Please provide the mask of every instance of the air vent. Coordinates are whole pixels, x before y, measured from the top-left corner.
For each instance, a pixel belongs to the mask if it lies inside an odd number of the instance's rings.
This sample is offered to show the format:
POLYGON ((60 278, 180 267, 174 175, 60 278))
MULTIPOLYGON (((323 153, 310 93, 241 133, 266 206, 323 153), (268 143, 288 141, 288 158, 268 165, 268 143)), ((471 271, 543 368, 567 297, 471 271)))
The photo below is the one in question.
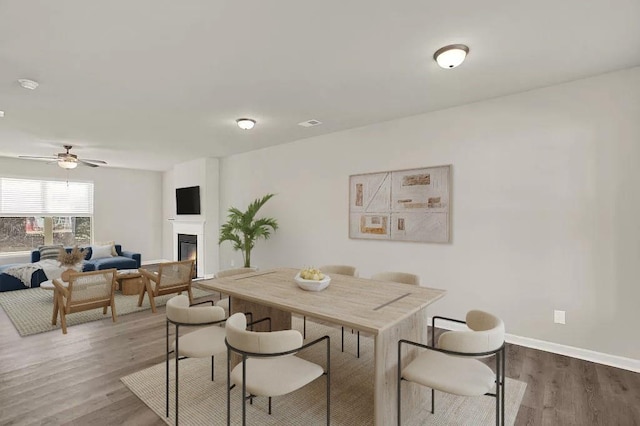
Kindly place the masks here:
POLYGON ((311 127, 316 126, 321 124, 323 123, 319 121, 314 119, 311 119, 306 121, 298 123, 298 125, 302 126, 303 127, 311 127))

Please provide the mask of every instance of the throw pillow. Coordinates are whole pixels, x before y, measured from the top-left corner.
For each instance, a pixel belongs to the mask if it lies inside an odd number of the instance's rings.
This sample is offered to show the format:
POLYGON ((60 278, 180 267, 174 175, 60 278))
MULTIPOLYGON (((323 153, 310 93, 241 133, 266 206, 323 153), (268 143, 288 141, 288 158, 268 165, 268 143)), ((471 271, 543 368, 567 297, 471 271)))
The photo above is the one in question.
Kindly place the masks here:
POLYGON ((111 247, 111 255, 114 256, 118 256, 118 254, 115 247, 115 242, 113 241, 107 241, 105 242, 96 242, 95 245, 98 246, 110 245, 111 247))
POLYGON ((92 252, 91 259, 95 259, 108 258, 113 257, 111 248, 113 247, 110 245, 103 245, 101 246, 97 245, 93 245, 92 248, 92 252))
POLYGON ((60 252, 60 249, 64 246, 60 245, 51 245, 49 246, 39 246, 38 249, 40 253, 40 260, 51 259, 57 259, 60 252))

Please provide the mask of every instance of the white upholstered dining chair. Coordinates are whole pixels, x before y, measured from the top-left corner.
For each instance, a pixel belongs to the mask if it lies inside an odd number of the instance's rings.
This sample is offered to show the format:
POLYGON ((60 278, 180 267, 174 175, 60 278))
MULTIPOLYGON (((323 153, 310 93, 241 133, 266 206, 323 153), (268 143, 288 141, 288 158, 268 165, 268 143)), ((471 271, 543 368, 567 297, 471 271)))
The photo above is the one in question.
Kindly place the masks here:
POLYGON ((401 399, 402 381, 411 382, 431 388, 431 412, 435 413, 435 390, 462 396, 475 396, 488 395, 496 398, 496 425, 504 425, 505 361, 505 348, 504 341, 505 329, 503 321, 492 314, 477 310, 467 312, 466 321, 437 316, 433 317, 431 326, 432 346, 406 340, 398 341, 397 422, 401 426, 401 399), (458 331, 447 331, 440 335, 437 346, 434 345, 435 327, 435 320, 446 320, 467 325, 468 330, 458 331), (406 366, 402 366, 402 345, 409 345, 423 349, 416 358, 406 366), (486 364, 477 358, 495 356, 495 372, 486 364))
MULTIPOLYGON (((392 282, 415 285, 419 285, 420 281, 419 276, 413 274, 401 272, 381 272, 373 275, 371 278, 372 280, 392 282)), ((360 333, 358 330, 357 335, 357 349, 356 353, 358 358, 360 357, 360 333)), ((342 327, 342 351, 344 351, 344 327, 342 327)))
MULTIPOLYGON (((319 268, 324 274, 331 276, 333 274, 345 275, 347 276, 358 277, 358 272, 356 267, 348 265, 324 265, 319 268)), ((306 338, 306 316, 303 316, 303 338, 307 339, 306 338)), ((342 351, 344 351, 344 327, 342 327, 342 351)), ((358 356, 359 358, 359 351, 358 356)), ((359 339, 359 333, 358 336, 359 339)))
POLYGON ((226 317, 224 310, 216 306, 200 306, 213 301, 208 301, 190 305, 188 296, 179 295, 170 299, 166 305, 166 417, 169 417, 169 354, 174 352, 175 362, 175 424, 178 425, 179 413, 179 361, 186 358, 198 358, 211 357, 211 380, 214 381, 214 355, 226 351, 225 338, 225 328, 217 326, 225 321, 226 317), (179 331, 180 326, 207 326, 180 336, 179 331), (175 324, 175 340, 170 347, 169 332, 170 324, 175 324))
POLYGON ((387 281, 415 285, 420 285, 420 277, 414 274, 402 272, 381 272, 371 276, 371 279, 379 281, 387 281))
MULTIPOLYGON (((254 272, 258 269, 250 267, 244 267, 242 268, 238 268, 223 270, 215 274, 215 278, 222 278, 241 274, 254 272)), ((222 307, 225 311, 226 315, 229 316, 230 312, 230 297, 225 297, 216 302, 216 306, 222 307)))
POLYGON ((269 414, 271 416, 271 397, 285 395, 301 388, 321 376, 326 374, 326 423, 330 425, 330 336, 324 336, 304 345, 301 333, 296 330, 286 330, 270 332, 256 332, 246 330, 247 326, 246 315, 237 312, 226 320, 227 368, 227 424, 231 424, 231 388, 237 386, 241 388, 242 408, 242 424, 246 426, 246 400, 259 396, 268 396, 269 414), (304 349, 322 342, 326 340, 326 368, 298 357, 294 354, 304 349), (240 354, 241 362, 232 369, 230 364, 232 353, 240 354))

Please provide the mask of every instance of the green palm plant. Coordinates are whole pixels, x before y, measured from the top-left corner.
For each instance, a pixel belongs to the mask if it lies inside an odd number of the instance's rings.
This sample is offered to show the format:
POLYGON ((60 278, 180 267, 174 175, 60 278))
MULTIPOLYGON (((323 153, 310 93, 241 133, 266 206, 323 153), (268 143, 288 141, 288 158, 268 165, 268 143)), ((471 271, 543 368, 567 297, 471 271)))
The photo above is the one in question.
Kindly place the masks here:
POLYGON ((221 226, 220 230, 219 245, 226 241, 232 241, 234 250, 241 250, 244 261, 244 267, 251 267, 251 252, 254 247, 256 240, 260 238, 269 239, 271 234, 271 230, 276 231, 278 228, 277 220, 272 218, 260 218, 256 219, 256 215, 260 209, 268 200, 272 198, 275 194, 268 194, 250 203, 245 213, 234 207, 228 209, 227 222, 221 226))

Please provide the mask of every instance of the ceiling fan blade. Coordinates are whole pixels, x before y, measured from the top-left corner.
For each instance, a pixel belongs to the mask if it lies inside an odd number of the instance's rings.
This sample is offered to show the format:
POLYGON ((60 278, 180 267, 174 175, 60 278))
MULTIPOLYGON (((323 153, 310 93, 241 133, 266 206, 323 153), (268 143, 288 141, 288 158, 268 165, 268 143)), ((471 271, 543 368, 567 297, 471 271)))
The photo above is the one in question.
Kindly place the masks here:
POLYGON ((46 157, 42 156, 24 156, 22 155, 18 157, 21 158, 26 159, 45 160, 56 160, 59 158, 50 156, 46 157))
POLYGON ((92 163, 103 164, 107 165, 106 164, 108 163, 102 160, 98 160, 88 159, 82 158, 84 159, 79 159, 79 161, 90 162, 92 163))
POLYGON ((84 160, 78 159, 78 162, 83 164, 84 165, 91 167, 99 167, 99 165, 95 164, 92 163, 86 160, 84 160))

